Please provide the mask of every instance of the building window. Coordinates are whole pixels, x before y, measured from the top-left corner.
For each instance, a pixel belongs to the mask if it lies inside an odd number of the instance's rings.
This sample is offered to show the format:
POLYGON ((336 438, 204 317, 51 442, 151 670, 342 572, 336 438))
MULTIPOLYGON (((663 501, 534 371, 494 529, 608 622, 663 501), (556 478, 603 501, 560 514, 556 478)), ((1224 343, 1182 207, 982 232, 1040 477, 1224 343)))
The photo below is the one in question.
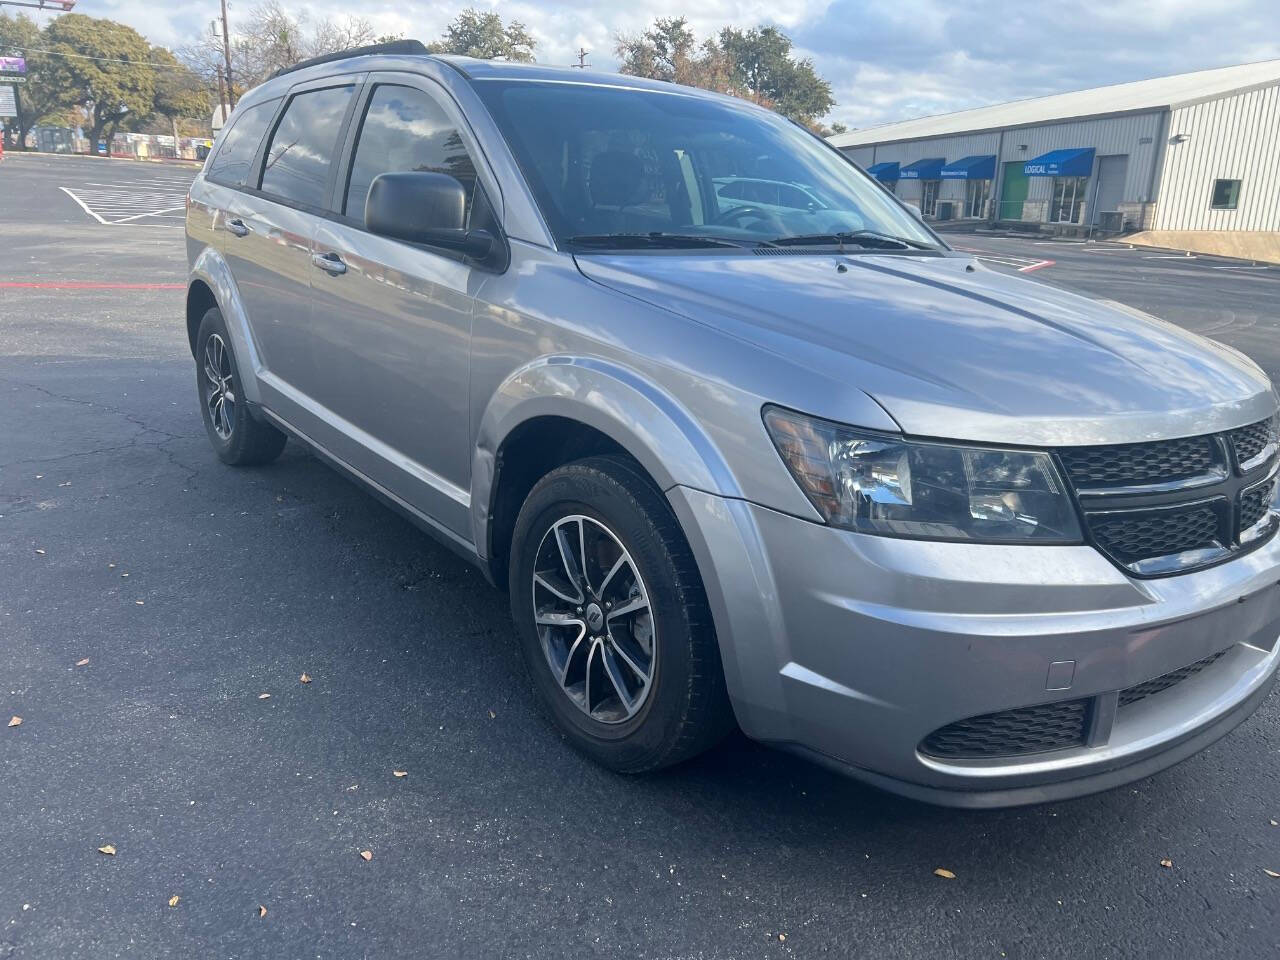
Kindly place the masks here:
POLYGON ((1211 200, 1211 209, 1233 210, 1237 209, 1242 180, 1237 179, 1216 179, 1214 185, 1211 200))
POLYGON ((923 216, 932 217, 936 216, 936 212, 940 181, 936 180, 922 180, 921 212, 923 216))
POLYGON ((986 217, 988 204, 991 192, 991 180, 966 180, 964 216, 968 218, 982 219, 986 217))
POLYGON ((1053 179, 1053 195, 1050 211, 1050 222, 1063 223, 1079 223, 1081 207, 1085 198, 1089 177, 1058 177, 1053 179))

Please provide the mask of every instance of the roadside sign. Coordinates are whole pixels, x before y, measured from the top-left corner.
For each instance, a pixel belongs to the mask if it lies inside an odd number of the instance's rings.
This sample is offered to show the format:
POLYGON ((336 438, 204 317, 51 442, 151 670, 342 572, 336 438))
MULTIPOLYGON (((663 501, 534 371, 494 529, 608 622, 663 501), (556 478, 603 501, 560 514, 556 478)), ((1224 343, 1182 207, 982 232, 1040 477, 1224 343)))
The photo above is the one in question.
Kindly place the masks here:
POLYGON ((27 80, 25 76, 8 75, 0 74, 0 85, 26 84, 27 80))
POLYGON ((26 74, 26 68, 25 57, 14 56, 0 56, 0 73, 11 73, 26 74))
POLYGON ((0 85, 0 118, 17 118, 17 109, 16 100, 13 87, 6 85, 0 85))

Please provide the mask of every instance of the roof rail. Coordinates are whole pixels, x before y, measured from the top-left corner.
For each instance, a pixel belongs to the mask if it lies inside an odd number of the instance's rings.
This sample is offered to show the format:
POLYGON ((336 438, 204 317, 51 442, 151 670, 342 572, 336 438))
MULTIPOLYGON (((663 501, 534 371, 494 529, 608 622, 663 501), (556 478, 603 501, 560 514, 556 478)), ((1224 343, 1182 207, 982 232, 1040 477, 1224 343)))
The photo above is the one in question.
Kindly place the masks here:
POLYGON ((275 71, 268 79, 274 79, 282 75, 316 65, 365 55, 425 55, 430 52, 420 41, 413 39, 404 39, 353 48, 304 60, 296 64, 275 71))

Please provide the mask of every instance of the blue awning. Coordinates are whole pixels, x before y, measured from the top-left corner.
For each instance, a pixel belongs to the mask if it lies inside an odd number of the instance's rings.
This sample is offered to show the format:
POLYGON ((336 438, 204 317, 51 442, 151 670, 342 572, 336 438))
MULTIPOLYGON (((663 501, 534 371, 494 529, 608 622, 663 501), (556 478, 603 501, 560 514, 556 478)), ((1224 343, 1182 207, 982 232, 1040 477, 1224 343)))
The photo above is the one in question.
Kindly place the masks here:
POLYGON ((1087 177, 1091 175, 1095 151, 1094 148, 1071 148, 1052 151, 1035 158, 1024 165, 1024 176, 1082 176, 1087 177))
POLYGON ((899 162, 882 162, 874 164, 867 169, 867 172, 880 181, 897 181, 900 177, 899 162))
POLYGON ((945 158, 926 158, 914 162, 901 169, 901 179, 912 179, 933 180, 940 179, 941 170, 945 162, 945 158))
POLYGON ((945 165, 941 170, 941 179, 989 180, 994 179, 995 173, 996 157, 992 155, 977 155, 964 158, 945 165))

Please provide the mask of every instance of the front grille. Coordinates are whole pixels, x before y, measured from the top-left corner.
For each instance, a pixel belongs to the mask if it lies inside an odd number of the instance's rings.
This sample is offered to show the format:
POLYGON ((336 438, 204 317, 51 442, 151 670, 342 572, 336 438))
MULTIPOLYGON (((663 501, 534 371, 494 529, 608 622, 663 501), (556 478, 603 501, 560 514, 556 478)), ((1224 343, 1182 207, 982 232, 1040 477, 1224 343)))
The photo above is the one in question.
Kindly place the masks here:
POLYGON ((1118 706, 1123 708, 1141 700, 1162 692, 1195 675, 1225 655, 1226 651, 1224 650, 1184 667, 1178 669, 1156 678, 1120 691, 1119 695, 1118 706))
POLYGON ((920 751, 939 758, 962 759, 1016 756, 1039 753, 1083 745, 1089 700, 1082 699, 1021 708, 969 718, 938 729, 921 742, 920 751))
POLYGON ((1240 531, 1248 531, 1264 519, 1267 515, 1274 496, 1276 480, 1272 479, 1259 486, 1246 491, 1241 495, 1240 510, 1240 531))
POLYGON ((1064 473, 1078 496, 1088 537, 1108 558, 1138 576, 1161 576, 1184 572, 1228 559, 1234 552, 1255 547, 1274 534, 1278 524, 1265 522, 1272 509, 1277 461, 1276 420, 1270 418, 1225 433, 1130 444, 1064 448, 1055 451, 1064 473))
POLYGON ((1113 514, 1113 519, 1092 522, 1093 535, 1104 550, 1124 563, 1130 563, 1146 559, 1219 546, 1219 518, 1217 512, 1209 506, 1141 513, 1113 514))
POLYGON ((1077 488, 1129 486, 1183 480, 1211 473, 1216 465, 1216 445, 1212 435, 1157 442, 1062 449, 1060 455, 1068 476, 1077 488))
POLYGON ((1229 437, 1239 463, 1244 464, 1259 456, 1276 437, 1276 424, 1273 417, 1230 432, 1229 437))

